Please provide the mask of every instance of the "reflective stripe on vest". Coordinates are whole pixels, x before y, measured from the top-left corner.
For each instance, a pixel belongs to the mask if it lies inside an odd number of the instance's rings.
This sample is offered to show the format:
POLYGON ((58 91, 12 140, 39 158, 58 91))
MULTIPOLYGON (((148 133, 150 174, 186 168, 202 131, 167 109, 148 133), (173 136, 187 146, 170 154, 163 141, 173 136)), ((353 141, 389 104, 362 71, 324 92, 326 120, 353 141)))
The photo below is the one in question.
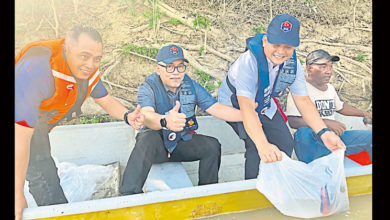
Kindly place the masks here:
MULTIPOLYGON (((47 120, 49 124, 57 122, 72 108, 76 101, 78 94, 77 83, 75 79, 70 72, 63 56, 63 51, 62 49, 65 38, 55 39, 44 41, 39 41, 31 43, 24 47, 21 51, 15 58, 15 65, 19 61, 22 56, 32 47, 45 47, 51 50, 52 54, 50 58, 50 63, 54 80, 55 91, 52 97, 48 99, 42 101, 38 109, 42 112, 51 112, 54 110, 59 113, 57 115, 51 116, 51 120, 47 120)), ((88 78, 88 86, 87 93, 83 102, 87 98, 93 89, 97 84, 100 78, 99 70, 97 68, 88 78)))

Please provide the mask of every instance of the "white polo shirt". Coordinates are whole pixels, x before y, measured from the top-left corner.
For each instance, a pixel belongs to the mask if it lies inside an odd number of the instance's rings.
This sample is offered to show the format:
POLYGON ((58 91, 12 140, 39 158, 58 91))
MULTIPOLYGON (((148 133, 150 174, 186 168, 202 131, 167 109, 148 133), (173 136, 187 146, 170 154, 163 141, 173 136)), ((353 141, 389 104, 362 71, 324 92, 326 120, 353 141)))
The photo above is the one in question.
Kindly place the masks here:
MULTIPOLYGON (((229 69, 228 74, 229 80, 232 85, 236 88, 236 96, 244 96, 254 100, 256 96, 258 88, 258 72, 257 61, 255 57, 250 50, 248 50, 239 56, 239 57, 232 65, 229 69)), ((295 80, 290 87, 290 92, 302 96, 307 96, 308 94, 306 86, 306 82, 303 68, 300 62, 297 62, 297 71, 295 80)), ((218 102, 228 105, 232 106, 231 99, 230 100, 232 93, 228 86, 225 78, 222 83, 219 89, 218 96, 218 102)), ((273 63, 267 58, 269 75, 270 87, 272 92, 273 85, 279 70, 279 65, 273 67, 273 63)), ((271 99, 271 104, 270 108, 265 111, 265 115, 269 118, 272 119, 277 110, 277 106, 273 99, 271 99)))

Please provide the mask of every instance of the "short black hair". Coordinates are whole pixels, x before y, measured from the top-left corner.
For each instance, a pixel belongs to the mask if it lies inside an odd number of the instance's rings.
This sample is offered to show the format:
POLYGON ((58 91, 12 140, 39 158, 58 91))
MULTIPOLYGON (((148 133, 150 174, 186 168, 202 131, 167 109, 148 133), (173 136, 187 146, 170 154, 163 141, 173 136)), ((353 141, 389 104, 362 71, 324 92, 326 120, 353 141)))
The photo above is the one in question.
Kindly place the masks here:
POLYGON ((80 24, 76 24, 78 25, 73 26, 68 33, 67 36, 71 37, 72 39, 77 41, 81 33, 84 33, 91 37, 91 38, 97 42, 102 43, 102 38, 100 34, 97 30, 92 27, 80 24))

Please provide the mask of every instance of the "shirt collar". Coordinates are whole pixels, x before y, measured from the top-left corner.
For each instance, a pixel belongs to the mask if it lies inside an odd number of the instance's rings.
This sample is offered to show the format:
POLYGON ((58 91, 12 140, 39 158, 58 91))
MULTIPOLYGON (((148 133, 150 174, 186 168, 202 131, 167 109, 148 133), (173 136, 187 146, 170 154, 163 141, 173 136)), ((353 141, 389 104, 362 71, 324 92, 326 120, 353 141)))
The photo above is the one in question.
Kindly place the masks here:
MULTIPOLYGON (((167 86, 163 83, 162 83, 165 89, 166 93, 173 93, 173 92, 169 90, 167 86)), ((181 82, 181 83, 175 94, 179 94, 178 93, 181 89, 182 83, 184 82, 181 82)))
MULTIPOLYGON (((273 67, 274 64, 267 58, 269 57, 266 57, 268 66, 269 73, 270 72, 273 70, 275 70, 279 71, 280 65, 282 64, 276 65, 278 66, 273 67)), ((283 62, 283 65, 285 65, 288 60, 287 60, 283 62)))
POLYGON ((280 65, 278 65, 274 68, 273 66, 275 65, 267 58, 269 57, 266 57, 269 70, 270 71, 276 68, 279 68, 280 65))

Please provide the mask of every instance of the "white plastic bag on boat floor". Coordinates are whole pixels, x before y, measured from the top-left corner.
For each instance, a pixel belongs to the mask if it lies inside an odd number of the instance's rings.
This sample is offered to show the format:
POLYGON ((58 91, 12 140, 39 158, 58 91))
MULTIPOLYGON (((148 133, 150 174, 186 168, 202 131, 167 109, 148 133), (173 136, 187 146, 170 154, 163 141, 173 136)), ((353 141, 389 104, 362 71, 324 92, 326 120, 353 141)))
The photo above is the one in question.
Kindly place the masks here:
POLYGON ((115 196, 119 196, 119 164, 118 162, 107 165, 98 165, 90 164, 78 166, 75 164, 67 162, 57 163, 58 169, 58 175, 60 179, 60 184, 69 203, 70 202, 74 202, 90 200, 99 198, 103 198, 115 196))
MULTIPOLYGON (((69 203, 70 202, 75 202, 119 196, 120 170, 119 162, 116 162, 105 165, 100 165, 88 164, 79 166, 73 163, 65 162, 59 163, 55 157, 54 160, 58 169, 57 172, 60 179, 60 184, 69 203)), ((33 197, 29 191, 28 181, 25 181, 24 192, 26 199, 29 208, 38 207, 33 197)))
POLYGON ((267 197, 268 200, 282 213, 289 216, 304 218, 311 218, 325 216, 349 210, 349 204, 347 188, 344 170, 344 150, 337 150, 328 155, 315 160, 307 164, 303 162, 291 159, 282 151, 282 161, 270 163, 263 163, 261 160, 259 174, 257 180, 256 188, 267 197))

